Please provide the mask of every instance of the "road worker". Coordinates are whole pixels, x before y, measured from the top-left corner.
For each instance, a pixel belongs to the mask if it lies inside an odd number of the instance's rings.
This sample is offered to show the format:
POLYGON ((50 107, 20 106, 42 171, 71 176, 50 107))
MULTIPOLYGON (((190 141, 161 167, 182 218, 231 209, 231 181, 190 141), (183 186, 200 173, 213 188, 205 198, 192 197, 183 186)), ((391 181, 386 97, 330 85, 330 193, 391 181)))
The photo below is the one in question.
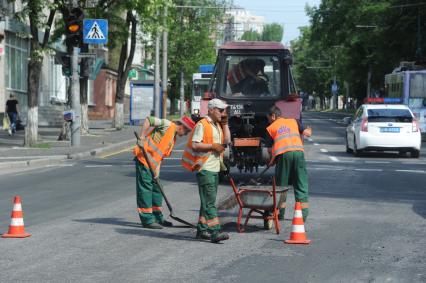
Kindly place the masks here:
MULTIPOLYGON (((304 128, 300 121, 292 118, 282 118, 281 111, 278 107, 273 106, 268 115, 268 119, 270 124, 267 128, 270 138, 267 144, 272 145, 271 151, 272 155, 271 164, 276 163, 275 170, 276 181, 278 186, 284 186, 293 185, 294 189, 295 198, 297 202, 301 202, 302 208, 303 220, 305 221, 308 215, 308 179, 304 154, 304 149, 301 136, 310 137, 312 133, 311 127, 304 128)), ((283 221, 285 210, 285 200, 279 210, 279 219, 283 221)))
POLYGON ((208 115, 197 123, 192 134, 189 137, 182 159, 182 165, 187 169, 191 171, 197 171, 196 176, 199 189, 200 203, 200 207, 199 218, 197 226, 197 239, 208 240, 214 243, 229 239, 229 234, 220 231, 221 229, 216 206, 216 200, 219 177, 219 172, 226 170, 223 160, 223 153, 225 149, 225 145, 230 142, 230 133, 228 125, 228 117, 226 112, 227 104, 219 99, 213 99, 208 102, 208 115))
POLYGON ((143 227, 153 229, 161 229, 165 226, 172 226, 171 222, 164 220, 162 212, 162 202, 163 198, 157 183, 152 179, 159 176, 161 161, 166 157, 170 155, 176 140, 176 135, 181 136, 187 135, 193 128, 196 124, 189 118, 184 116, 178 120, 173 122, 166 119, 160 119, 155 117, 149 116, 145 120, 142 126, 140 134, 140 139, 135 147, 133 151, 135 156, 136 172, 136 197, 139 215, 143 227), (149 160, 148 162, 144 157, 141 147, 144 148, 149 160), (150 167, 155 175, 151 176, 150 167))

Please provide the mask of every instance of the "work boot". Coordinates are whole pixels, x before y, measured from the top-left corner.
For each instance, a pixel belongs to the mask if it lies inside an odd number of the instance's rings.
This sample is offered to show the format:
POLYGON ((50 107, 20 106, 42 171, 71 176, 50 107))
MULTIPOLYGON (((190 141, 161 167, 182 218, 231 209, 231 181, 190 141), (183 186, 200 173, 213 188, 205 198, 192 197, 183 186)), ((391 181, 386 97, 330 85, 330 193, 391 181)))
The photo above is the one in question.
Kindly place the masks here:
POLYGON ((163 229, 163 226, 159 225, 161 224, 155 223, 150 223, 152 224, 143 225, 144 228, 153 229, 163 229))
POLYGON ((205 240, 211 240, 211 235, 206 231, 197 231, 196 238, 196 239, 205 240))
POLYGON ((173 223, 169 221, 164 220, 158 224, 162 225, 160 226, 167 227, 172 227, 173 225, 173 223))
POLYGON ((229 235, 227 233, 223 232, 216 232, 211 235, 211 242, 214 243, 219 243, 221 241, 227 240, 229 239, 229 235))

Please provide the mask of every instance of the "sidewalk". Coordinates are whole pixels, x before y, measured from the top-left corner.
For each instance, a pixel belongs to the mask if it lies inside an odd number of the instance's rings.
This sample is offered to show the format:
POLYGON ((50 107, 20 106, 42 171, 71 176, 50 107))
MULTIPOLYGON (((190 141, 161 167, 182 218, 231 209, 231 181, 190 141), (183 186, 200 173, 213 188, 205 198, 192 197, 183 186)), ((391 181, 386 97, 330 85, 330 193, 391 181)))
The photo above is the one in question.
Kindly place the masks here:
POLYGON ((0 129, 0 168, 13 168, 37 165, 58 163, 68 159, 79 159, 91 156, 95 156, 123 149, 135 144, 135 139, 133 131, 139 132, 140 127, 125 125, 123 130, 117 131, 111 127, 113 121, 107 120, 100 121, 94 120, 89 122, 89 135, 81 135, 81 143, 79 147, 71 147, 70 141, 57 141, 61 129, 53 127, 39 127, 39 142, 37 147, 28 148, 23 147, 23 143, 25 132, 24 130, 19 131, 13 136, 9 136, 6 130, 0 129))

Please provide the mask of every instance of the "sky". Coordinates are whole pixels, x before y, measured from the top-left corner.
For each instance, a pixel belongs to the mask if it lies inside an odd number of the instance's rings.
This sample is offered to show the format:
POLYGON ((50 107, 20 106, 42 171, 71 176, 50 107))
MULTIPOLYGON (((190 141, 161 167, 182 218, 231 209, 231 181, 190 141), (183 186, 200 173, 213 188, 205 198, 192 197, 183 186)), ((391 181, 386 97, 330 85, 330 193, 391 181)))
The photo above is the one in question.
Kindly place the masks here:
POLYGON ((234 4, 246 9, 248 11, 253 15, 264 16, 266 23, 278 23, 284 25, 284 34, 282 42, 288 46, 290 41, 295 39, 300 35, 298 27, 309 25, 309 19, 304 10, 305 4, 318 7, 322 0, 234 0, 234 4))

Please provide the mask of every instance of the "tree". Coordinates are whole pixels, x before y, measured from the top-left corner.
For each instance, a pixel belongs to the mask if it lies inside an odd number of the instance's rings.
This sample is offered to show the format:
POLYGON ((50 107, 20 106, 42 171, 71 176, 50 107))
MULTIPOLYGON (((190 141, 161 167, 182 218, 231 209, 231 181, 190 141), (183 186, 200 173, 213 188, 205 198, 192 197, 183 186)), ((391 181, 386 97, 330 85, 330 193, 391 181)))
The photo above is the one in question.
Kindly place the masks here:
POLYGON ((283 28, 281 25, 276 23, 271 23, 273 24, 266 24, 263 29, 261 37, 262 42, 263 41, 272 41, 281 42, 281 41, 283 37, 283 28))
POLYGON ((28 66, 27 85, 28 83, 28 109, 27 124, 25 128, 24 146, 32 146, 36 144, 38 139, 38 101, 40 77, 43 61, 43 54, 46 50, 49 42, 50 32, 58 7, 64 3, 59 0, 52 1, 44 0, 26 0, 28 1, 23 1, 24 9, 16 15, 19 20, 24 23, 29 22, 30 28, 30 48, 28 66), (39 32, 42 27, 45 28, 43 37, 40 43, 39 32), (47 17, 43 12, 46 11, 46 6, 49 12, 47 17))
POLYGON ((241 40, 250 41, 260 41, 261 39, 261 34, 260 34, 256 31, 252 29, 248 30, 250 31, 245 31, 241 37, 241 40))
MULTIPOLYGON (((215 62, 216 53, 215 48, 215 37, 221 36, 217 29, 217 23, 222 21, 224 8, 227 4, 227 0, 206 0, 202 4, 207 7, 217 7, 217 9, 171 7, 169 15, 169 38, 174 39, 169 41, 169 69, 170 91, 167 93, 171 101, 171 112, 174 112, 175 103, 174 102, 179 96, 178 90, 184 85, 190 86, 192 79, 192 74, 196 72, 200 64, 210 64, 215 62)), ((179 5, 184 4, 187 6, 200 6, 198 1, 190 0, 192 1, 178 1, 179 5)), ((187 90, 185 99, 189 99, 190 94, 187 90)))

